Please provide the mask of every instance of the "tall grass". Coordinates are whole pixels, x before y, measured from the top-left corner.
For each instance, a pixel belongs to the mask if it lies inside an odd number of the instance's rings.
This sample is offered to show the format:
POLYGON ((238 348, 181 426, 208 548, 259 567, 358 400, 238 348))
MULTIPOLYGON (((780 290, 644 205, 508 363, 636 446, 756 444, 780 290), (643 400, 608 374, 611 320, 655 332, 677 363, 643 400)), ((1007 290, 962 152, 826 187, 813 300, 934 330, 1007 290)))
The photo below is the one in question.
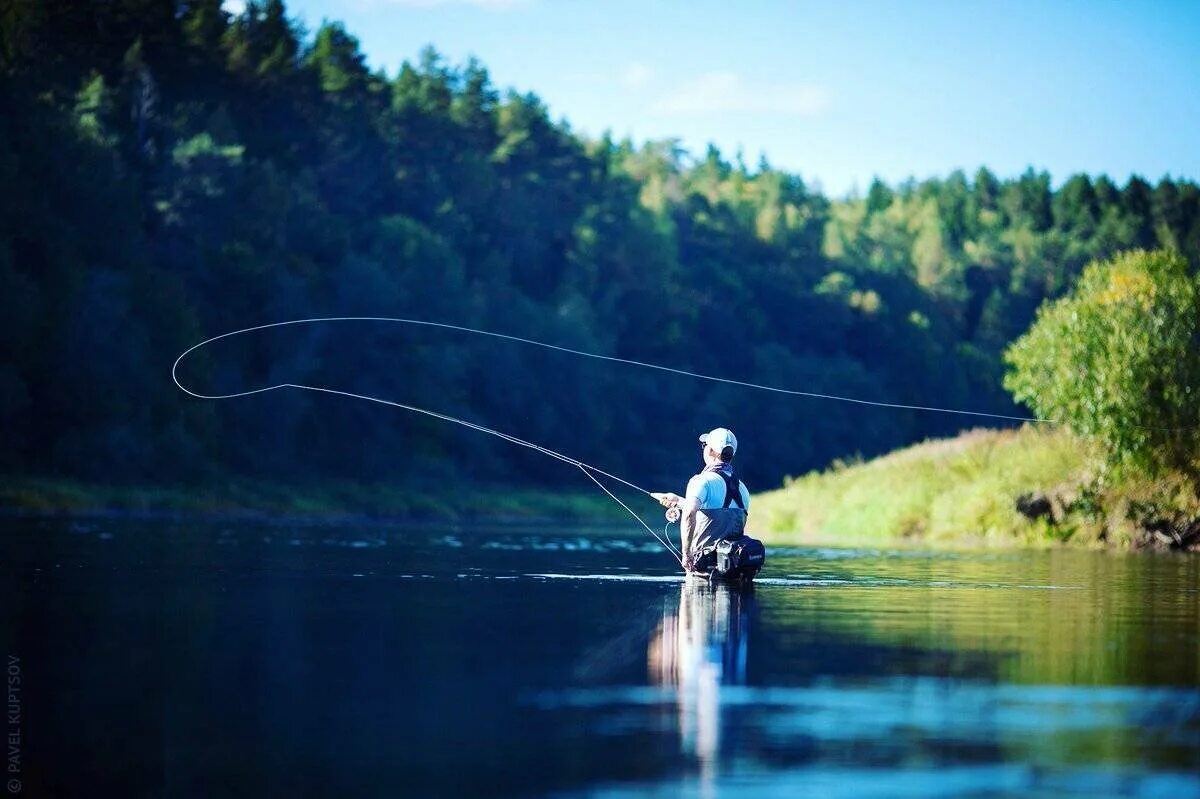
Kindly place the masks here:
POLYGON ((770 542, 808 542, 865 544, 907 541, 948 544, 1047 544, 1064 536, 1064 530, 1023 517, 1016 509, 1016 500, 1022 493, 1089 481, 1092 456, 1089 446, 1061 428, 1027 426, 1017 430, 973 430, 952 439, 928 441, 864 463, 840 466, 785 481, 784 488, 755 497, 750 528, 770 542))

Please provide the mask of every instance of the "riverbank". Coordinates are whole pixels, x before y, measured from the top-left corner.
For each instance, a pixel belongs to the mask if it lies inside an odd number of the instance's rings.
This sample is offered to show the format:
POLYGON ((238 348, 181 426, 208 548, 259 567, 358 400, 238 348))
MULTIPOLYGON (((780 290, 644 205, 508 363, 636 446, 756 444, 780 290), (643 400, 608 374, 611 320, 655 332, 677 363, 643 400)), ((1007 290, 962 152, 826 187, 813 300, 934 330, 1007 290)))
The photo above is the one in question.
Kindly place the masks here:
MULTIPOLYGON (((951 439, 927 441, 866 462, 836 463, 829 469, 786 480, 782 489, 755 494, 749 530, 773 545, 791 545, 1038 548, 1058 546, 1122 549, 1200 549, 1200 502, 1183 479, 1132 480, 1101 486, 1097 479, 1095 454, 1086 442, 1054 427, 1026 427, 1016 430, 973 430, 951 439)), ((312 521, 370 518, 411 521, 622 524, 632 522, 624 509, 599 492, 516 489, 500 486, 475 486, 456 491, 414 490, 411 486, 328 481, 305 485, 234 479, 197 486, 104 485, 53 478, 10 478, 0 483, 0 511, 12 514, 186 516, 236 518, 291 518, 312 521)))
POLYGON ((412 486, 326 481, 311 486, 238 479, 200 485, 105 485, 54 478, 11 478, 0 483, 0 510, 10 513, 40 515, 175 515, 240 518, 288 517, 335 520, 368 517, 405 520, 527 522, 560 520, 604 523, 628 518, 625 511, 599 492, 568 492, 509 488, 501 486, 477 486, 458 491, 415 490, 412 486))
POLYGON ((824 471, 786 480, 783 488, 756 496, 751 528, 770 543, 992 547, 1045 547, 1062 545, 1125 549, 1200 549, 1200 503, 1184 480, 1177 478, 1098 483, 1095 454, 1088 444, 1061 428, 1027 426, 1017 430, 973 430, 951 439, 929 441, 865 462, 838 464, 824 471))

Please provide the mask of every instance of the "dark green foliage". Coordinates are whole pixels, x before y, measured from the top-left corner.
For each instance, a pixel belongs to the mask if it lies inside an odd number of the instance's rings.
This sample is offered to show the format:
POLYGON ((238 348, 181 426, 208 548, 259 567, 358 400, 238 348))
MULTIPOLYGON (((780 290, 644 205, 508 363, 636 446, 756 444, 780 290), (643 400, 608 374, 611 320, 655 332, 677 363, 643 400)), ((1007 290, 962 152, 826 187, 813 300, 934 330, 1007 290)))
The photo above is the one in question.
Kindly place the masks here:
MULTIPOLYGON (((1133 246, 1171 245, 1195 266, 1200 249, 1200 195, 1192 182, 1071 178, 1056 192, 1043 172, 1002 181, 988 171, 890 187, 874 180, 866 198, 832 202, 764 161, 753 170, 713 148, 695 161, 672 140, 645 144, 584 139, 553 119, 536 95, 498 91, 480 63, 450 67, 432 50, 391 77, 369 70, 354 34, 335 23, 301 32, 278 0, 251 3, 233 18, 215 1, 17 2, 0 14, 0 199, 0 469, 116 479, 214 478, 233 472, 271 479, 343 478, 574 484, 584 478, 548 459, 440 422, 374 405, 290 392, 219 404, 188 399, 168 379, 175 355, 208 335, 271 321, 338 314, 404 316, 470 325, 594 351, 793 389, 920 405, 1016 413, 1000 382, 1003 347, 1027 328, 1040 302, 1069 290, 1085 263, 1133 246)), ((219 392, 284 381, 334 387, 462 416, 573 454, 644 483, 678 480, 697 464, 696 433, 722 423, 739 431, 747 481, 762 486, 855 453, 869 455, 971 423, 966 418, 762 394, 431 330, 350 324, 280 330, 215 346, 189 363, 184 379, 219 392)))

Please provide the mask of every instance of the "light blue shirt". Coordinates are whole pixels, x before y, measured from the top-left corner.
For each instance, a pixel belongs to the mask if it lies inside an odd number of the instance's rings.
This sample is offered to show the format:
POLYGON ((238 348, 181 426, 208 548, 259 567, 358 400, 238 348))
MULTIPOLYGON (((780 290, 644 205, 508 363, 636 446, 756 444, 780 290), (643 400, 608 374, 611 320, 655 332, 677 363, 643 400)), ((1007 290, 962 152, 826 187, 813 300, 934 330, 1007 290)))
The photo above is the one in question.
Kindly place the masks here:
MULTIPOLYGON (((685 492, 685 498, 697 500, 699 509, 714 509, 723 507, 726 493, 726 485, 724 480, 717 472, 703 471, 690 479, 685 492)), ((739 491, 747 513, 750 506, 750 496, 745 484, 739 480, 739 491)))

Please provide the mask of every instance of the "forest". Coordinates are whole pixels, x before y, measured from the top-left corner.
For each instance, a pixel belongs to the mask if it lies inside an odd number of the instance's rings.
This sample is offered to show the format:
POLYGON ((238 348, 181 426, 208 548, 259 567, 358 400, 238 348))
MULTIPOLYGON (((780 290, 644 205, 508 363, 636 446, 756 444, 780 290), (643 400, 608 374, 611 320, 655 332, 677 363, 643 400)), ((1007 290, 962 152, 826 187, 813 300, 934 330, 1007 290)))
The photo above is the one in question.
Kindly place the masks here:
MULTIPOLYGON (((404 317, 474 327, 584 350, 778 387, 878 401, 1026 416, 1003 387, 1004 350, 1030 327, 1039 306, 1072 290, 1087 264, 1133 248, 1175 250, 1195 275, 1200 259, 1200 187, 1188 180, 1077 174, 958 172, 830 198, 799 174, 714 149, 692 154, 672 140, 641 143, 580 135, 529 90, 496 87, 482 63, 450 64, 431 48, 392 75, 370 68, 352 32, 335 23, 303 31, 280 0, 253 2, 233 16, 216 0, 115 0, 103 3, 16 2, 0 15, 0 272, 0 472, 97 481, 200 483, 240 474, 302 483, 325 479, 539 486, 580 486, 579 472, 539 455, 449 424, 368 403, 282 391, 217 404, 189 398, 171 383, 171 364, 185 348, 222 332, 289 319, 339 315, 404 317)), ((339 323, 272 331, 204 349, 184 370, 188 384, 215 394, 282 382, 327 386, 402 402, 494 427, 647 484, 677 485, 698 463, 695 435, 720 424, 739 434, 739 465, 749 485, 767 487, 838 459, 865 457, 979 425, 978 418, 775 395, 453 333, 385 324, 339 323)))

